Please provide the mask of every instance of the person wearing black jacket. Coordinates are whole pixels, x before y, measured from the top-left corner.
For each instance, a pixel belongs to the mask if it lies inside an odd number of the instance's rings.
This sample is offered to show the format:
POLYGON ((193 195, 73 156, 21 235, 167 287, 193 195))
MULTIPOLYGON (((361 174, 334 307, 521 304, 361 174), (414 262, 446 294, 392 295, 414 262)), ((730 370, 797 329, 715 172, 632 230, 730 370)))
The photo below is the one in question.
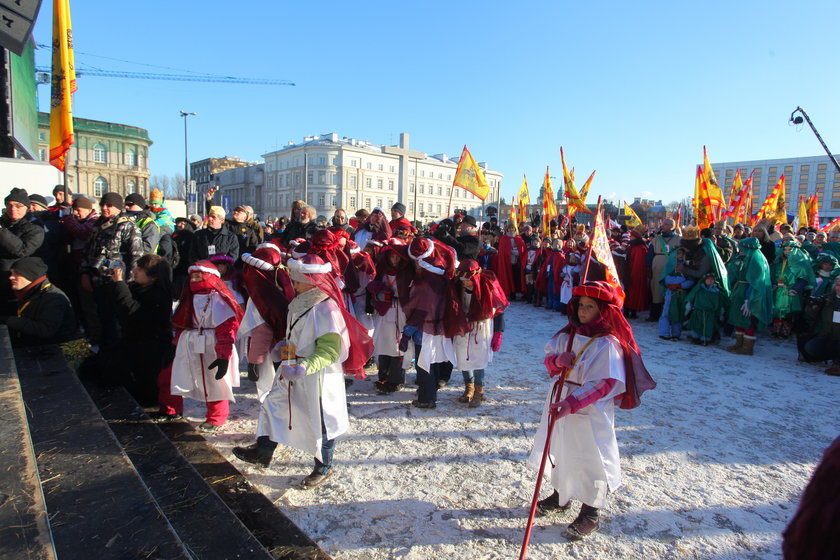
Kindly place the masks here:
POLYGON ((225 254, 231 257, 235 262, 238 258, 240 245, 236 235, 229 230, 225 223, 225 210, 219 206, 212 206, 207 217, 207 227, 199 230, 194 235, 190 247, 187 265, 191 265, 200 260, 205 260, 214 255, 225 254))
POLYGON ((47 279, 47 266, 39 257, 25 257, 12 264, 10 272, 10 281, 12 290, 18 301, 17 314, 9 316, 0 316, 0 322, 7 325, 13 347, 23 347, 50 344, 59 344, 79 339, 80 335, 74 312, 67 296, 47 279))
POLYGON ((299 212, 299 219, 293 217, 282 234, 281 240, 283 244, 288 247, 290 241, 299 238, 310 239, 318 229, 317 225, 314 220, 315 216, 315 208, 307 205, 301 208, 299 212))
POLYGON ((171 302, 171 270, 166 259, 158 255, 149 253, 142 256, 133 271, 134 282, 125 283, 125 273, 120 267, 111 271, 113 281, 111 285, 118 320, 122 330, 122 338, 115 352, 109 356, 103 356, 106 374, 119 377, 108 381, 124 386, 142 406, 153 406, 157 404, 158 387, 157 383, 158 373, 173 357, 172 336, 170 328, 171 302))
POLYGON ((178 299, 184 284, 188 276, 189 258, 189 253, 195 230, 193 225, 188 218, 180 217, 175 220, 175 230, 171 236, 179 258, 178 262, 173 271, 173 278, 172 295, 173 299, 178 299))
POLYGON ((466 215, 459 226, 458 231, 459 235, 456 239, 456 243, 454 247, 459 261, 463 261, 466 259, 478 260, 478 255, 480 247, 480 241, 477 235, 476 222, 475 217, 470 215, 466 215))
POLYGON ((5 210, 0 219, 0 313, 11 314, 15 307, 9 279, 9 273, 12 263, 24 257, 32 256, 42 245, 44 238, 44 229, 38 225, 30 222, 27 218, 30 202, 27 191, 20 188, 13 188, 5 200, 5 210))

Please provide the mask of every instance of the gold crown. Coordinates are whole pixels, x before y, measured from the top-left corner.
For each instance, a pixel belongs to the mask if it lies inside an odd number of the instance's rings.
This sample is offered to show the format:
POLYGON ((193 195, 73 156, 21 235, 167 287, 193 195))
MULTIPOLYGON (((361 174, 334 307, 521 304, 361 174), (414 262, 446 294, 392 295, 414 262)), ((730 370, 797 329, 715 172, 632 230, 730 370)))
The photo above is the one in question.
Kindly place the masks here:
POLYGON ((683 232, 682 237, 687 240, 700 239, 700 228, 696 226, 692 225, 688 225, 683 228, 683 232))

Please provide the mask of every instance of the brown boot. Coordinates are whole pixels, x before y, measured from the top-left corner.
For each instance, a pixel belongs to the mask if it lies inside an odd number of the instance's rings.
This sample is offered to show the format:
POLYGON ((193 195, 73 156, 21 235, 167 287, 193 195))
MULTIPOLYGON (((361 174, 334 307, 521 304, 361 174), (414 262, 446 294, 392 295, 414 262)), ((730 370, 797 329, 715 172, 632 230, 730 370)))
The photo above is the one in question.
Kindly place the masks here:
POLYGON ((478 407, 484 399, 484 390, 483 386, 475 386, 475 392, 469 402, 469 407, 474 408, 478 407))
POLYGON ((745 336, 744 337, 742 346, 734 351, 733 353, 741 355, 753 355, 753 352, 756 340, 754 336, 745 336))
POLYGON ((726 348, 727 352, 735 352, 742 347, 744 340, 744 333, 735 332, 736 340, 734 345, 726 348))
POLYGON ((840 362, 835 361, 832 366, 826 369, 825 373, 831 376, 840 376, 840 362))
POLYGON ((457 402, 466 403, 470 402, 474 394, 475 387, 474 383, 465 383, 465 389, 463 394, 457 398, 457 402))

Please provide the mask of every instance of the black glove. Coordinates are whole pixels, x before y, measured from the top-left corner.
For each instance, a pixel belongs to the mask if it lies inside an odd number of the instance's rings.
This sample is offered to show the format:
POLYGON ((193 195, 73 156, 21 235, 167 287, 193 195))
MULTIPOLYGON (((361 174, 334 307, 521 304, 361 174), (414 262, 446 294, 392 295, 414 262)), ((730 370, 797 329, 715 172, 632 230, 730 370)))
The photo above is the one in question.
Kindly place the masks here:
POLYGON ((229 364, 229 360, 215 359, 208 367, 208 371, 218 367, 215 377, 216 380, 220 380, 227 374, 229 364))
POLYGON ((402 337, 399 343, 399 349, 401 352, 405 352, 408 350, 409 344, 411 341, 411 336, 407 334, 403 333, 402 337))
POLYGON ((257 369, 258 368, 257 364, 252 363, 248 363, 248 376, 247 376, 249 380, 255 382, 259 380, 259 373, 257 369))

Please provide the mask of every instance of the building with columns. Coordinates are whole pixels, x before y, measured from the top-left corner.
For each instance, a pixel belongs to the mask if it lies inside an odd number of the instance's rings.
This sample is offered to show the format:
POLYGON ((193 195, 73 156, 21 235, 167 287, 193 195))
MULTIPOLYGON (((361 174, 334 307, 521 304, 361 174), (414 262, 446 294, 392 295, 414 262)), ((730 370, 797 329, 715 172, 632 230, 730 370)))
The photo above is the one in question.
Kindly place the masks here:
MULTIPOLYGON (((452 210, 461 209, 478 217, 485 203, 462 188, 451 189, 459 158, 441 154, 432 155, 409 148, 409 134, 402 132, 398 146, 377 146, 371 143, 330 133, 306 138, 300 143, 292 143, 281 149, 264 155, 265 163, 261 196, 253 200, 254 209, 261 217, 290 215, 293 200, 304 200, 316 208, 319 216, 330 217, 337 208, 344 208, 350 216, 358 209, 380 207, 389 215, 390 207, 399 200, 407 207, 407 219, 427 222, 447 217, 451 195, 452 210)), ((486 163, 479 162, 491 188, 485 204, 496 204, 503 175, 488 169, 486 163)), ((221 186, 220 190, 224 196, 225 187, 221 186)))
MULTIPOLYGON (((149 193, 149 182, 148 151, 152 144, 147 130, 133 126, 74 117, 75 142, 67 153, 66 162, 69 190, 96 199, 106 192, 116 192, 124 196, 136 191, 147 198, 149 193)), ((49 114, 38 112, 38 158, 43 161, 49 161, 49 114)))

